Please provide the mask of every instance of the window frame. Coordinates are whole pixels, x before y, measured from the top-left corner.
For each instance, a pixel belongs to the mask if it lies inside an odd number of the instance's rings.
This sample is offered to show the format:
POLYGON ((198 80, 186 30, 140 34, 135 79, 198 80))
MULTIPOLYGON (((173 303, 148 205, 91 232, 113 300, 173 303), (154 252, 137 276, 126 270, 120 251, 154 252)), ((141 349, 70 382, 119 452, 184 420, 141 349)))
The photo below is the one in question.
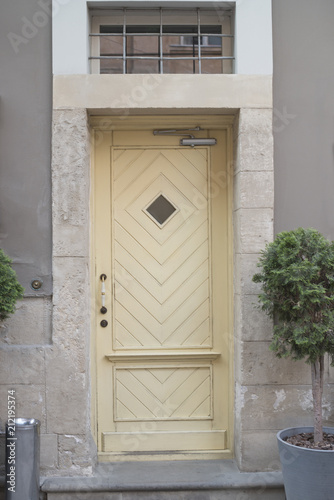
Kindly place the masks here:
MULTIPOLYGON (((183 26, 198 26, 197 36, 204 38, 211 36, 218 36, 222 38, 222 51, 220 56, 203 56, 201 53, 201 47, 210 47, 210 44, 203 45, 203 44, 196 45, 197 49, 197 56, 181 57, 177 59, 190 59, 198 62, 198 72, 193 74, 201 74, 201 64, 203 60, 209 60, 218 59, 222 61, 227 60, 232 60, 232 72, 233 74, 234 52, 234 36, 233 9, 229 8, 224 9, 225 16, 214 9, 202 8, 186 8, 174 9, 161 7, 157 8, 116 8, 111 10, 105 15, 91 13, 90 54, 90 65, 91 73, 96 74, 100 74, 100 59, 109 59, 100 55, 100 39, 101 35, 100 30, 101 26, 123 26, 123 32, 117 35, 123 37, 123 56, 117 60, 123 60, 123 72, 119 74, 128 74, 126 66, 126 62, 129 58, 126 53, 126 27, 131 26, 160 26, 160 32, 155 34, 159 39, 160 46, 159 55, 156 59, 159 63, 159 71, 155 74, 164 74, 163 67, 163 62, 169 59, 162 51, 162 36, 169 36, 162 31, 162 26, 166 25, 183 26), (211 26, 215 26, 219 25, 222 26, 222 34, 201 33, 201 26, 211 26), (232 40, 231 55, 224 55, 223 37, 227 37, 232 40), (230 33, 224 33, 227 17, 229 20, 227 29, 230 33), (168 21, 163 22, 163 17, 167 13, 168 21), (196 17, 197 23, 193 22, 196 17)), ((180 34, 180 43, 179 47, 188 47, 182 44, 182 37, 189 36, 189 33, 180 34)), ((170 59, 177 60, 176 55, 170 59)))

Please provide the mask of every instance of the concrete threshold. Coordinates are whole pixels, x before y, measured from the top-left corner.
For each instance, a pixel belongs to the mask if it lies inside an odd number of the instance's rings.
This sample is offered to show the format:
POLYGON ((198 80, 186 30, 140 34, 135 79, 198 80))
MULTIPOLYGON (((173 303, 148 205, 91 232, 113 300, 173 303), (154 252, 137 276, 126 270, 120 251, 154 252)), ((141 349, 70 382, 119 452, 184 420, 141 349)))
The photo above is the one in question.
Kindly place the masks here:
MULTIPOLYGON (((151 498, 154 492, 184 492, 179 496, 169 495, 162 498, 188 498, 185 492, 213 492, 207 496, 203 495, 197 498, 239 498, 236 491, 248 493, 247 497, 242 498, 284 499, 283 481, 281 472, 258 472, 254 473, 240 472, 235 462, 227 460, 206 460, 204 461, 173 461, 151 462, 125 462, 98 464, 92 477, 52 477, 42 478, 41 490, 47 494, 47 498, 66 498, 71 498, 71 493, 84 494, 79 498, 88 498, 85 493, 90 494, 89 498, 95 498, 94 493, 138 492, 139 496, 126 496, 126 498, 141 498, 140 492, 145 492, 145 498, 151 498), (228 496, 218 493, 223 491, 230 492, 228 496)), ((97 494, 96 498, 109 498, 109 495, 101 496, 97 494)), ((125 498, 125 496, 117 496, 117 498, 125 498)), ((192 494, 189 498, 195 498, 192 494)))

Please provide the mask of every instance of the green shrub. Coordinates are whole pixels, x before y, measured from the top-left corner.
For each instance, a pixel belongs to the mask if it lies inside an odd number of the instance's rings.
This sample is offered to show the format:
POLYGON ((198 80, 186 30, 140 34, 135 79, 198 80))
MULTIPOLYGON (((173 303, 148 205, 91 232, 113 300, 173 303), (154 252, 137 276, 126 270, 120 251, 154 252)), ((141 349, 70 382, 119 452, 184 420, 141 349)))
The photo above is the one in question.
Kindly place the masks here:
POLYGON ((15 311, 15 304, 17 300, 23 297, 24 288, 20 284, 17 279, 15 271, 11 268, 11 261, 9 257, 0 248, 0 322, 7 318, 15 311))
POLYGON ((324 354, 329 353, 333 365, 334 353, 334 243, 325 239, 317 230, 300 228, 295 230, 278 234, 273 243, 268 244, 258 262, 259 272, 253 276, 253 281, 262 284, 262 293, 258 296, 262 309, 275 320, 273 338, 270 347, 278 357, 284 357, 291 356, 293 360, 304 359, 311 364, 314 410, 315 414, 314 419, 315 440, 322 441, 322 400, 324 369, 324 354))

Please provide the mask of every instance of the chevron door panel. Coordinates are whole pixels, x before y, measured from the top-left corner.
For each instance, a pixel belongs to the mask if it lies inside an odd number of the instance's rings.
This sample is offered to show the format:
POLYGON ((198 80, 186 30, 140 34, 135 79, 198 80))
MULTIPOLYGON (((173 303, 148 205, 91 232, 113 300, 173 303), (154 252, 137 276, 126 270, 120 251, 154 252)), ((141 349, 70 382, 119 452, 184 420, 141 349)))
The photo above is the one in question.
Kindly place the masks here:
POLYGON ((113 343, 114 349, 153 348, 211 347, 212 343, 210 312, 211 308, 210 257, 210 222, 208 204, 208 161, 206 148, 187 149, 115 149, 113 151, 113 232, 114 308, 113 343))
POLYGON ((188 367, 154 367, 132 368, 115 368, 115 388, 114 395, 115 421, 158 420, 212 420, 212 378, 210 366, 190 366, 188 367))
MULTIPOLYGON (((231 458, 229 443, 233 441, 228 434, 233 388, 228 387, 232 378, 229 360, 230 317, 229 282, 232 264, 229 260, 230 183, 223 183, 230 154, 226 147, 232 131, 221 128, 221 122, 212 129, 204 129, 197 135, 218 138, 215 147, 179 147, 179 137, 152 135, 154 125, 145 117, 138 126, 129 121, 112 125, 96 148, 94 159, 94 264, 96 271, 95 289, 96 321, 96 432, 100 461, 199 459, 231 458), (101 314, 101 293, 106 292, 102 299, 108 312, 101 314), (107 276, 105 287, 101 285, 101 272, 107 276)), ((173 122, 170 117, 153 117, 161 124, 173 122)), ((188 123, 189 117, 182 117, 188 123)))

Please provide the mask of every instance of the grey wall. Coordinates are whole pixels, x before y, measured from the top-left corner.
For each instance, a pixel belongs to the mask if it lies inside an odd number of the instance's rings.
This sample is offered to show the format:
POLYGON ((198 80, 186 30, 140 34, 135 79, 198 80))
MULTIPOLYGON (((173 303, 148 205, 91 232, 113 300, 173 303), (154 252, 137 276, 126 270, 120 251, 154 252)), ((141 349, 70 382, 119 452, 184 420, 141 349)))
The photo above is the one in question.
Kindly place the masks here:
POLYGON ((0 198, 0 246, 12 259, 20 281, 26 288, 26 295, 46 295, 51 293, 51 221, 50 172, 52 84, 51 71, 51 17, 37 0, 2 0, 0 8, 0 198), (39 292, 33 291, 29 283, 35 278, 41 278, 44 283, 39 292))
POLYGON ((329 239, 334 239, 334 66, 333 58, 334 48, 334 0, 322 0, 318 2, 311 0, 273 0, 274 82, 274 142, 275 178, 275 231, 289 230, 299 226, 314 227, 323 232, 329 239))

